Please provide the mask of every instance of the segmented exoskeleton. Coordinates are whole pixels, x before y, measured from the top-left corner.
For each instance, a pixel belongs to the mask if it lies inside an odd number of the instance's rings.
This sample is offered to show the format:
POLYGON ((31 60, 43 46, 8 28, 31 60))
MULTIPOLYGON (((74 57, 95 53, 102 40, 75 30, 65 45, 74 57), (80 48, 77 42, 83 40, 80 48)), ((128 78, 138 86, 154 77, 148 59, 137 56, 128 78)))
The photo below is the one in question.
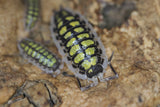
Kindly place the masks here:
POLYGON ((74 73, 75 77, 79 78, 80 79, 86 79, 93 82, 89 85, 84 87, 81 87, 80 81, 79 84, 82 91, 94 86, 98 85, 98 79, 101 81, 107 81, 118 77, 118 75, 113 68, 110 62, 111 58, 112 60, 113 53, 109 61, 108 60, 106 55, 105 54, 105 49, 100 39, 94 31, 92 27, 85 18, 78 13, 75 13, 67 9, 63 9, 59 10, 61 11, 55 12, 54 17, 52 17, 52 21, 51 26, 52 37, 60 53, 63 57, 63 59, 67 65, 70 70, 74 73), (107 64, 108 66, 109 64, 111 68, 115 75, 111 77, 104 78, 103 75, 106 71, 107 64))
POLYGON ((40 14, 40 0, 24 0, 24 1, 27 6, 26 20, 25 23, 25 29, 29 31, 33 29, 37 22, 39 18, 40 14))
POLYGON ((20 54, 25 58, 31 63, 39 67, 39 68, 47 73, 52 74, 54 77, 60 73, 60 69, 62 69, 63 65, 62 63, 61 65, 61 61, 57 56, 50 52, 50 51, 40 44, 29 39, 23 39, 18 43, 18 47, 20 51, 20 54))

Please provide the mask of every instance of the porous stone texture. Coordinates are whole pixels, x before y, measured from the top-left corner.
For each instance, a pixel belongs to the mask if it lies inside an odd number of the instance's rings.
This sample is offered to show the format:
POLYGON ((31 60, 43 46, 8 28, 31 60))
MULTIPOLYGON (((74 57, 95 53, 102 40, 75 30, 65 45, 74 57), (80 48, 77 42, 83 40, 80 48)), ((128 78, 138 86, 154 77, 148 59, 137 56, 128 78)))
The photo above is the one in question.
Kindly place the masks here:
MULTIPOLYGON (((112 65, 119 75, 119 79, 112 80, 106 83, 100 83, 95 87, 83 92, 81 92, 78 86, 75 78, 65 77, 61 74, 55 78, 48 74, 43 73, 40 69, 35 66, 28 63, 19 56, 19 52, 17 48, 17 41, 24 37, 28 37, 28 33, 24 29, 25 5, 19 0, 0 0, 0 104, 2 105, 8 101, 9 99, 22 84, 27 80, 40 80, 42 79, 50 81, 57 89, 57 93, 60 98, 62 102, 61 107, 130 107, 156 107, 160 106, 160 38, 160 0, 133 0, 136 4, 137 10, 132 13, 128 21, 124 23, 121 27, 115 27, 110 30, 104 29, 100 29, 98 26, 99 22, 99 18, 101 6, 100 0, 41 0, 41 28, 41 32, 45 40, 47 41, 51 40, 49 26, 50 28, 50 19, 53 14, 53 10, 58 10, 61 6, 69 8, 78 11, 84 15, 94 26, 105 47, 106 51, 106 55, 109 57, 114 50, 114 55, 112 61, 112 65)), ((53 43, 46 45, 50 50, 58 55, 57 49, 53 43)), ((118 3, 124 0, 102 0, 113 3, 118 3)), ((110 69, 108 68, 105 76, 113 75, 110 69)), ((65 64, 64 71, 71 73, 65 64)), ((21 106, 15 105, 13 107, 19 107, 21 106)), ((24 103, 28 104, 27 99, 24 103)), ((38 35, 37 38, 41 38, 38 35)))
POLYGON ((55 107, 59 107, 60 103, 61 105, 61 101, 60 99, 57 95, 57 88, 51 83, 45 80, 37 80, 35 81, 25 81, 23 85, 19 88, 16 91, 10 99, 5 103, 4 107, 16 107, 14 106, 23 107, 50 107, 54 106, 55 107))

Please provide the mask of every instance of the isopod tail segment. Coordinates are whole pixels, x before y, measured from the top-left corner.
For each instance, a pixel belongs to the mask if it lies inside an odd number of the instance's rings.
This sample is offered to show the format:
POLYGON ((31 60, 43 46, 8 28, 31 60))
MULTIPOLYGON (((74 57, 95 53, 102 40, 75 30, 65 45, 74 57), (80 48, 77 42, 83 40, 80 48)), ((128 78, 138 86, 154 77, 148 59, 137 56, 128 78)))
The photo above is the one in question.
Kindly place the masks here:
MULTIPOLYGON (((110 77, 103 78, 103 75, 101 75, 98 77, 101 82, 106 82, 110 80, 115 79, 119 77, 117 72, 115 71, 111 63, 112 57, 113 59, 114 52, 112 52, 112 54, 109 59, 108 61, 108 65, 109 65, 111 69, 114 74, 114 76, 110 76, 110 77)), ((89 85, 83 87, 81 84, 80 80, 78 80, 80 79, 76 77, 79 87, 81 90, 82 91, 84 91, 88 89, 97 85, 98 85, 98 79, 95 80, 97 81, 95 81, 89 85)), ((63 72, 63 75, 69 77, 75 77, 75 75, 70 75, 66 73, 68 72, 63 72)))
POLYGON ((114 74, 114 76, 110 76, 110 77, 103 78, 103 75, 99 75, 97 79, 96 77, 94 80, 96 81, 92 81, 94 82, 89 85, 82 87, 80 80, 77 78, 78 84, 82 92, 83 91, 84 91, 88 89, 97 85, 98 85, 98 78, 100 78, 99 79, 101 82, 105 82, 110 80, 115 79, 119 77, 118 74, 114 69, 111 63, 111 61, 113 57, 114 52, 112 52, 112 54, 109 59, 108 61, 108 65, 109 65, 111 69, 114 74))

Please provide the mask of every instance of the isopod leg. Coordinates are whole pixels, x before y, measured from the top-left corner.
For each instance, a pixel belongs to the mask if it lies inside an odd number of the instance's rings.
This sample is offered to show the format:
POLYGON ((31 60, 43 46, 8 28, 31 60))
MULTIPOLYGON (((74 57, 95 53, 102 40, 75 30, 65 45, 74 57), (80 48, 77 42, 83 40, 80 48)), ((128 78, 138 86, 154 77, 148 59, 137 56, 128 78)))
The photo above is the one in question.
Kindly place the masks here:
POLYGON ((55 71, 52 75, 54 78, 58 75, 60 74, 60 70, 59 69, 55 71))
POLYGON ((104 78, 104 81, 107 81, 118 78, 119 77, 117 73, 114 69, 112 65, 110 63, 109 65, 115 75, 113 76, 109 76, 111 77, 104 78))
POLYGON ((77 77, 78 84, 82 92, 83 91, 88 90, 88 89, 97 85, 98 85, 98 81, 96 77, 95 80, 94 79, 93 83, 90 84, 83 87, 82 86, 79 79, 77 77))
MULTIPOLYGON (((94 82, 89 85, 87 85, 83 87, 82 86, 80 81, 79 78, 76 77, 78 84, 78 85, 82 92, 83 91, 84 91, 88 89, 97 85, 98 83, 98 81, 96 77, 94 81, 94 82)), ((75 77, 75 75, 70 75, 66 72, 61 73, 65 76, 70 77, 75 77)))
POLYGON ((41 27, 39 27, 38 31, 34 32, 31 31, 29 34, 29 38, 33 40, 35 40, 38 35, 42 40, 41 42, 44 43, 45 41, 43 34, 42 35, 41 27))
POLYGON ((75 75, 70 75, 66 72, 62 72, 63 76, 70 77, 75 77, 75 75))
POLYGON ((118 78, 119 77, 118 74, 114 69, 111 63, 111 61, 114 53, 114 51, 108 61, 108 65, 109 65, 111 69, 114 74, 114 76, 112 76, 105 78, 100 77, 100 81, 107 81, 118 78))

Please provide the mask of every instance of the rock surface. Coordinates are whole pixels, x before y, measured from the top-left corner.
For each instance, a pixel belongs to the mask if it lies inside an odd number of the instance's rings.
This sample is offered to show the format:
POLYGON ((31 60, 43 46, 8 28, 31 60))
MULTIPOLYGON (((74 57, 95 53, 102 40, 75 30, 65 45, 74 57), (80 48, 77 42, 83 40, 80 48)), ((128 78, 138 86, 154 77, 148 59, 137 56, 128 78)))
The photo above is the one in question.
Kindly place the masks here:
POLYGON ((24 83, 21 87, 16 90, 16 91, 10 99, 5 103, 4 107, 16 107, 14 106, 23 107, 33 107, 31 106, 38 107, 50 107, 54 106, 55 107, 59 107, 60 103, 61 105, 61 101, 60 99, 57 95, 57 90, 55 86, 51 83, 45 80, 37 80, 35 81, 28 81, 24 82, 24 83))
MULTIPOLYGON (((99 83, 98 86, 92 88, 86 91, 82 92, 79 89, 75 78, 65 77, 61 74, 55 78, 50 75, 44 73, 38 68, 30 64, 25 61, 19 56, 19 52, 17 48, 17 41, 24 37, 28 37, 28 33, 24 31, 24 27, 25 7, 21 0, 1 0, 0 3, 0 72, 0 104, 2 105, 9 100, 9 99, 23 83, 27 80, 47 80, 51 82, 57 89, 57 94, 60 98, 62 102, 61 107, 90 107, 88 106, 97 107, 158 107, 160 104, 160 40, 159 42, 160 34, 160 0, 135 0, 137 8, 137 11, 134 11, 128 21, 120 27, 115 27, 110 30, 104 29, 103 30, 97 27, 100 8, 99 0, 41 0, 42 14, 41 12, 42 18, 41 22, 42 26, 41 31, 44 38, 47 41, 51 39, 50 35, 49 27, 50 19, 52 15, 52 10, 58 10, 60 6, 67 7, 80 12, 92 23, 95 25, 94 27, 100 37, 102 41, 105 46, 106 54, 109 58, 113 50, 115 54, 112 61, 112 64, 119 75, 119 78, 108 82, 109 83, 99 83)), ((58 54, 57 50, 53 43, 47 47, 55 53, 58 54)), ((111 75, 111 71, 108 67, 107 71, 106 76, 111 75)), ((114 2, 119 0, 105 0, 103 1, 114 2)), ((71 73, 65 65, 64 70, 71 73)), ((25 98, 24 105, 29 103, 25 98)), ((21 106, 15 105, 13 107, 19 107, 21 106)))

